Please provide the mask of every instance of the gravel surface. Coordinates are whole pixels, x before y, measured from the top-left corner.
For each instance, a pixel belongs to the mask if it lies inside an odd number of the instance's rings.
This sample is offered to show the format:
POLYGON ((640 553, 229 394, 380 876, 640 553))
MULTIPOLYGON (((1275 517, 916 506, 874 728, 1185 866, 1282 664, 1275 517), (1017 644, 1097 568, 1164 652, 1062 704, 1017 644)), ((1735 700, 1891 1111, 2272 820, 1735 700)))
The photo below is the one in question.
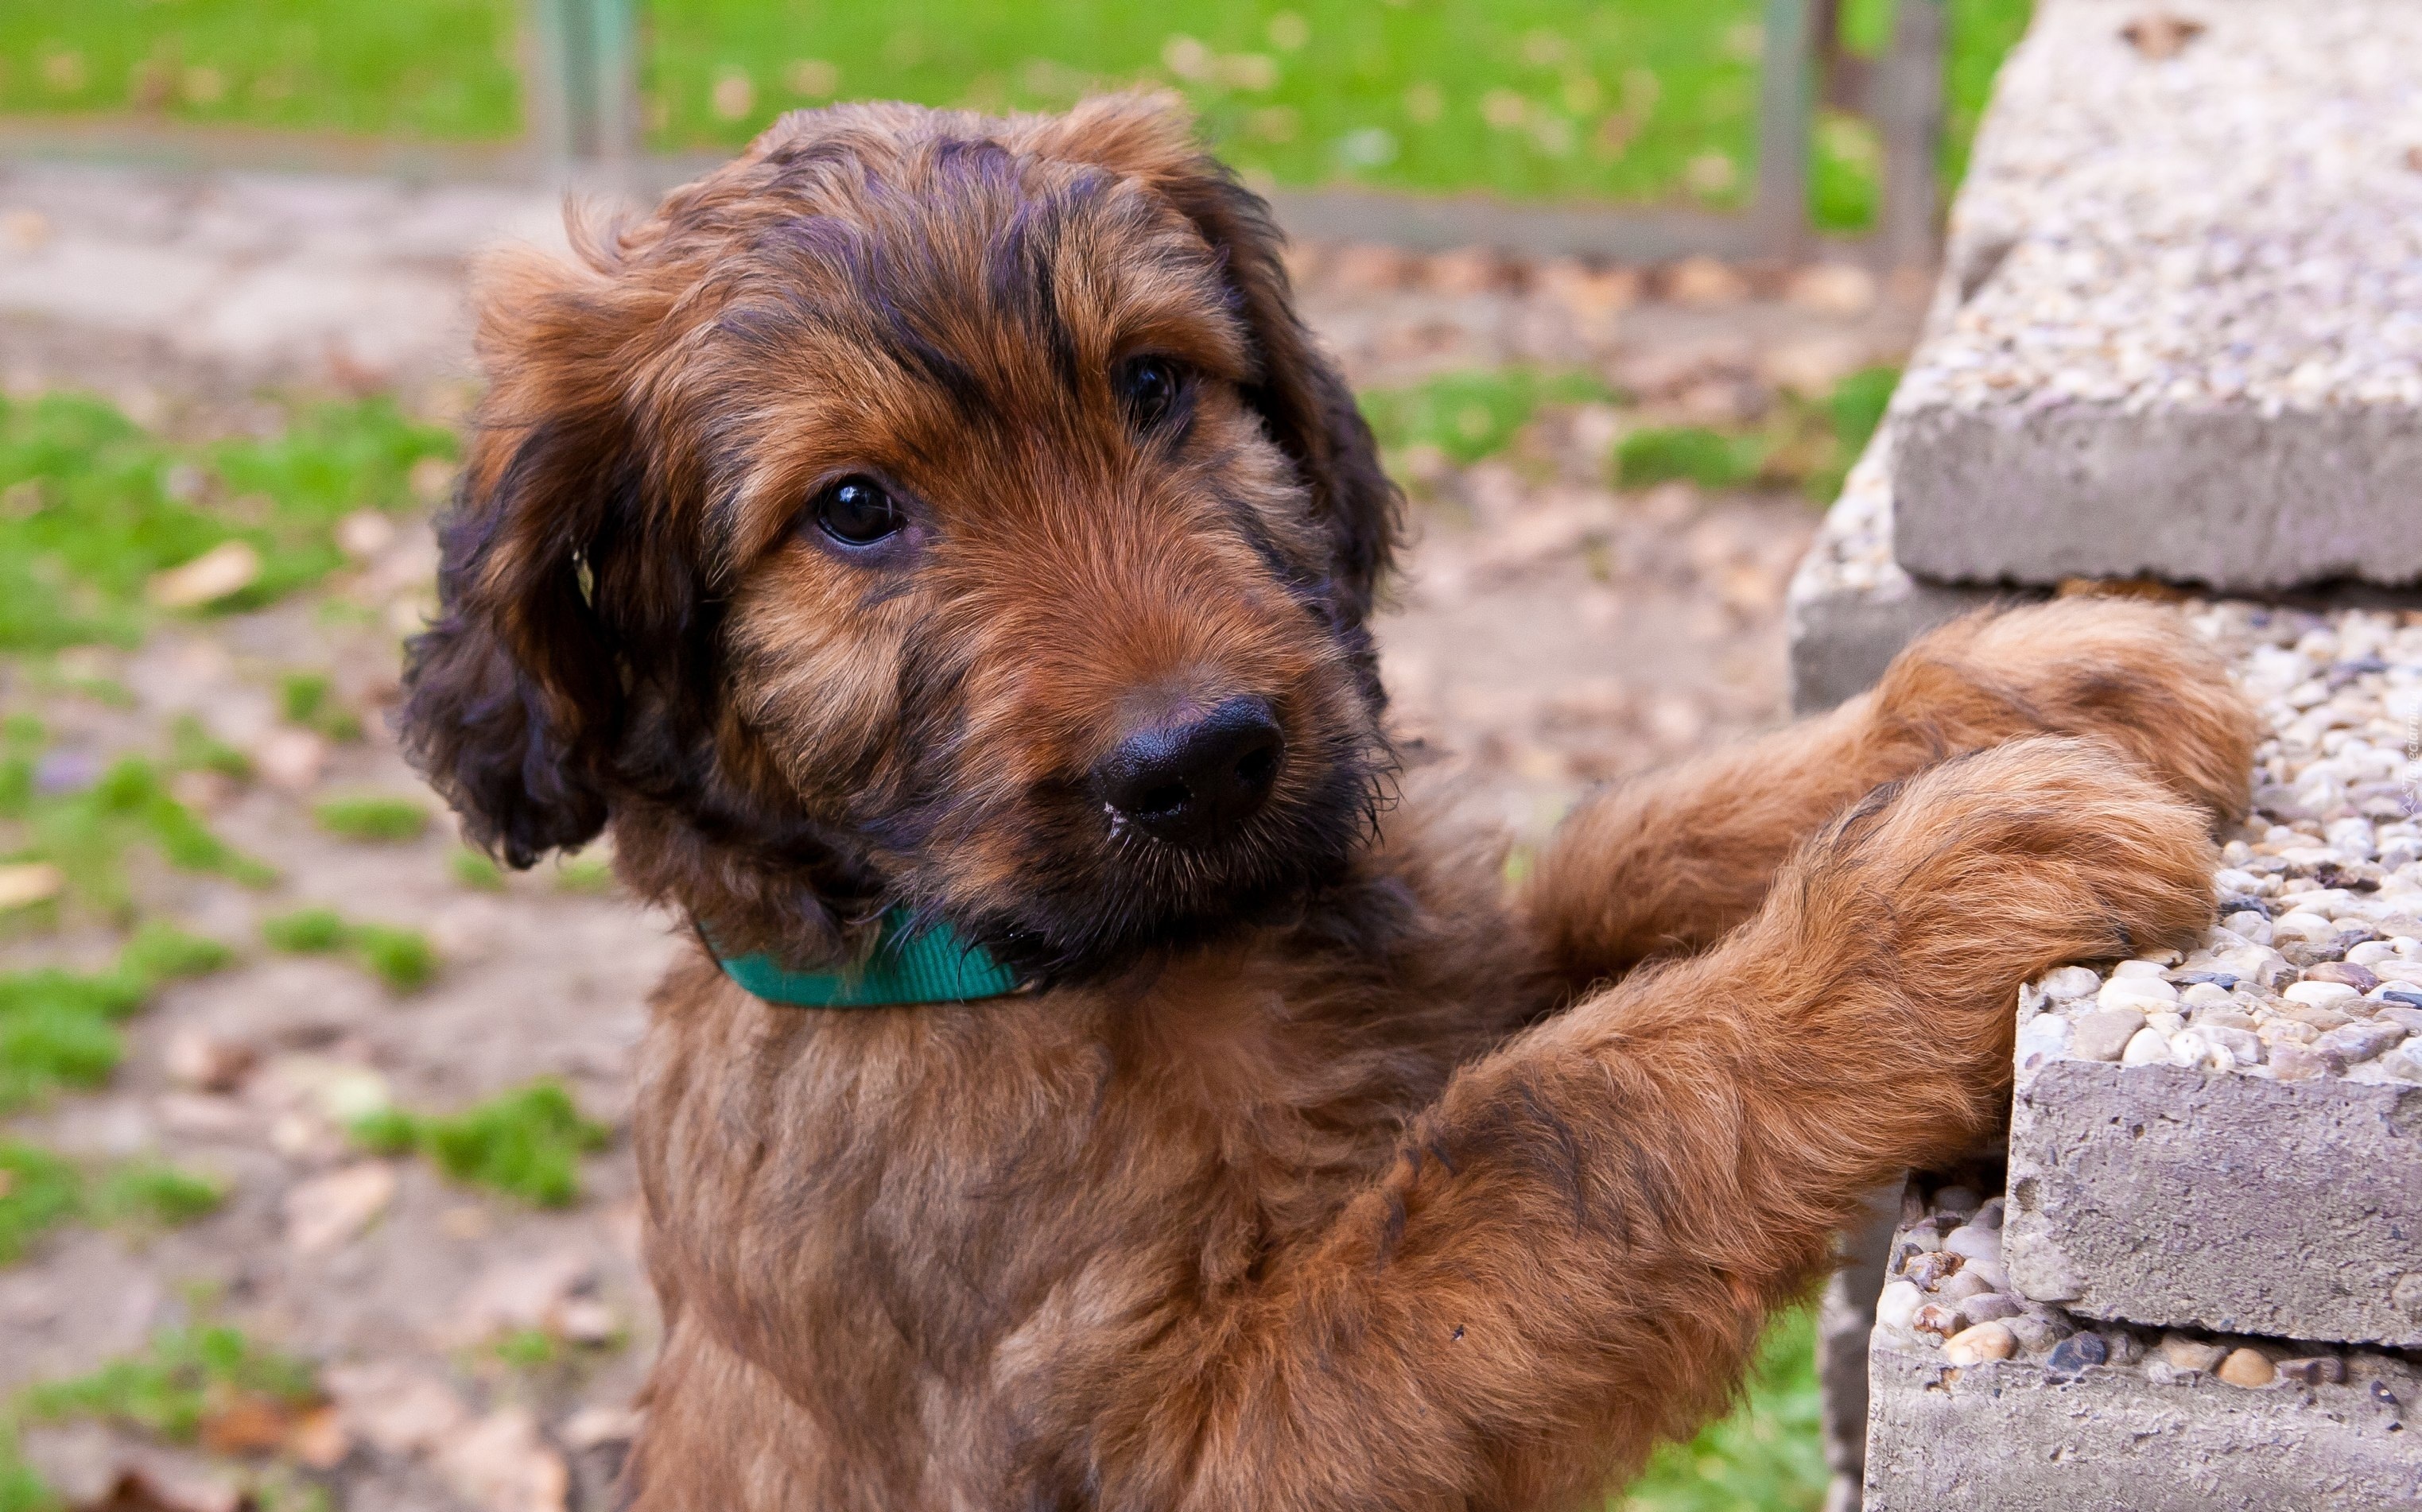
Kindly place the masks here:
POLYGON ((2083 400, 2116 404, 2131 412, 2233 402, 2275 412, 2335 406, 2422 404, 2422 12, 2397 0, 2245 0, 2192 8, 2202 28, 2166 57, 2129 42, 2122 29, 2149 13, 2137 0, 2055 0, 2005 64, 1956 211, 1954 261, 1975 290, 1912 372, 1907 402, 2028 409, 2083 400))
POLYGON ((2227 841, 2214 883, 2219 924, 2195 950, 2094 967, 2065 966, 2021 991, 2020 1074, 2059 1058, 2201 1068, 2288 1082, 2325 1077, 2422 1082, 2422 615, 2350 611, 2328 616, 2225 602, 2195 613, 2199 630, 2237 650, 2238 674, 2273 730, 2257 755, 2257 812, 2241 835, 2227 841))
POLYGON ((2359 1395, 2372 1395, 2375 1383, 2392 1403, 2415 1401, 2422 1369, 2399 1354, 2346 1347, 2178 1330, 2153 1330, 2076 1317, 2056 1307, 2026 1300, 2012 1290, 2002 1263, 2000 1171, 1981 1169, 1949 1177, 1916 1177, 1906 1193, 1877 1311, 1879 1345, 1933 1349, 1944 1365, 1966 1367, 2009 1359, 2040 1365, 2053 1378, 2081 1376, 2090 1369, 2129 1372, 2152 1384, 2194 1388, 2209 1378, 2241 1390, 2354 1387, 2359 1395))

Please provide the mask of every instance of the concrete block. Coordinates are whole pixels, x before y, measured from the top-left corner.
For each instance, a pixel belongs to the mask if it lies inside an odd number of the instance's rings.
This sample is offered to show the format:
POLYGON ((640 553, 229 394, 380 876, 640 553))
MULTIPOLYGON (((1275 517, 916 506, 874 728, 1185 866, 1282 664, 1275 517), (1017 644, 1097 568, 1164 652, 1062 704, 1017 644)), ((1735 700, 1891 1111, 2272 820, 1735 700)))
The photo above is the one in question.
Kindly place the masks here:
POLYGON ((2155 577, 2253 592, 2348 579, 2390 586, 2422 582, 2422 177, 2408 160, 2422 132, 2422 10, 2400 0, 2237 0, 2194 10, 2200 28, 2176 48, 2146 43, 2139 0, 2049 0, 2004 70, 1952 223, 1946 285, 1895 402, 1894 555, 1911 574, 1941 582, 2052 585, 2067 577, 2155 577))
POLYGON ((1870 687, 1901 647, 1934 626, 2000 600, 2016 600, 2032 595, 1920 583, 1900 568, 1891 553, 1893 497, 1890 482, 1894 427, 1889 421, 1879 430, 1850 473, 1788 587, 1785 609, 1792 709, 1799 715, 1822 711, 1870 687))
POLYGON ((2291 1083, 2208 1070, 2061 1059, 2027 1078, 2017 1094, 2010 1142, 2010 1193, 2005 1255, 2011 1281, 2022 1295, 2091 1317, 2300 1338, 2422 1347, 2422 1085, 2324 1080, 2291 1083))
POLYGON ((1871 1341, 1869 1429, 1863 1504, 1869 1512, 2331 1512, 2422 1507, 2422 1370, 2393 1353, 2297 1342, 2094 1323, 2056 1308, 2019 1303, 1976 1277, 1999 1278, 1992 1237, 2000 1202, 1977 1199, 1986 1180, 1940 1189, 1913 1179, 1871 1341))
POLYGON ((1897 1343, 1879 1336, 1871 1359, 1870 1435, 1864 1502, 1866 1512, 2377 1512, 2422 1506, 2422 1445, 2416 1440, 2414 1388, 2401 1378, 2244 1391, 2207 1375, 2158 1383, 2139 1368, 2093 1366, 2072 1379, 2037 1360, 2007 1360, 1956 1366, 1924 1345, 1897 1343))
POLYGON ((2213 887, 2218 926, 2188 955, 2056 970, 2020 993, 2005 1261, 2019 1293, 2090 1317, 2298 1338, 2422 1347, 2422 617, 2356 610, 2318 616, 2225 601, 2194 611, 2192 623, 2227 650, 2273 733, 2257 753, 2257 814, 2224 848, 2213 887))

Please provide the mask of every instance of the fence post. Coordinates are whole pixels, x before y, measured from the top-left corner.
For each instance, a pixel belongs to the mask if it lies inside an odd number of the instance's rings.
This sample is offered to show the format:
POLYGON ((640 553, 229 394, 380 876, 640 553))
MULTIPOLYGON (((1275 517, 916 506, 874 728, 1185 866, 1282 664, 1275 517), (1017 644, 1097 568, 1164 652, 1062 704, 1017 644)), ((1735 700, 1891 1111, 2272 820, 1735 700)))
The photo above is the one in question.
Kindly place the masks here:
POLYGON ((1930 267, 1936 253, 1939 194, 1938 157, 1943 128, 1945 19, 1942 0, 1897 0, 1891 47, 1881 70, 1876 106, 1884 141, 1884 178, 1881 210, 1883 252, 1894 270, 1930 267))
POLYGON ((1761 70, 1756 193, 1754 211, 1760 241, 1772 256, 1790 257, 1800 252, 1806 236, 1813 95, 1811 74, 1811 8, 1809 0, 1766 0, 1761 70))
POLYGON ((635 157, 639 139, 635 0, 531 0, 534 62, 530 97, 534 145, 558 172, 570 172, 584 164, 623 168, 635 157))

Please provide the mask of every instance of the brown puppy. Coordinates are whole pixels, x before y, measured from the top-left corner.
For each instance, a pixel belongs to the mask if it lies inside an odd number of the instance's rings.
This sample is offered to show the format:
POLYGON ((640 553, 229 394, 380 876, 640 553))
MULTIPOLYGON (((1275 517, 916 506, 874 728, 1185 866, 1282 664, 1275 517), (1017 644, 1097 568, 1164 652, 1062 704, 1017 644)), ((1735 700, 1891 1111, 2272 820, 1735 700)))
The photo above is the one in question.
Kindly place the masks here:
POLYGON ((942 923, 1020 975, 1025 990, 968 1003, 827 1009, 769 1005, 728 980, 702 946, 658 992, 635 1129, 667 1333, 626 1489, 645 1508, 1425 1508, 1564 1504, 1723 1405, 1767 1310, 1803 1291, 1857 1196, 1901 1168, 1953 1157, 2002 1115, 2015 988, 2049 965, 2182 941, 2209 920, 2210 826, 2243 805, 2254 723, 2215 661, 2160 612, 2075 601, 1939 631, 1841 711, 1585 805, 1523 899, 1502 896, 1499 857, 1381 803, 1389 756, 1366 623, 1397 508, 1345 389, 1297 322, 1266 214, 1155 102, 1116 98, 1054 119, 848 107, 785 118, 746 154, 561 265, 530 256, 500 263, 484 287, 489 391, 445 546, 444 618, 413 647, 411 746, 480 837, 517 865, 611 828, 628 883, 692 917, 717 947, 811 968, 870 950, 887 909, 942 923))

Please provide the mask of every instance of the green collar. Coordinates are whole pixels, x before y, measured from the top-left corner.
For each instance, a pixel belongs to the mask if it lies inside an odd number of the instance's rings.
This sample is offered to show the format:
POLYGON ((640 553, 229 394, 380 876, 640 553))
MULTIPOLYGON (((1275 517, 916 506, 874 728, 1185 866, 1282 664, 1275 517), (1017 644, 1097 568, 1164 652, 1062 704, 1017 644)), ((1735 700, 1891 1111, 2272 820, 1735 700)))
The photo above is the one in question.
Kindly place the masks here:
POLYGON ((871 1007, 980 1000, 1014 992, 1021 985, 1017 975, 945 923, 914 930, 908 910, 896 907, 884 913, 875 949, 865 962, 836 972, 806 972, 786 968, 763 952, 728 958, 709 947, 724 973, 742 989, 771 1004, 807 1007, 871 1007))

